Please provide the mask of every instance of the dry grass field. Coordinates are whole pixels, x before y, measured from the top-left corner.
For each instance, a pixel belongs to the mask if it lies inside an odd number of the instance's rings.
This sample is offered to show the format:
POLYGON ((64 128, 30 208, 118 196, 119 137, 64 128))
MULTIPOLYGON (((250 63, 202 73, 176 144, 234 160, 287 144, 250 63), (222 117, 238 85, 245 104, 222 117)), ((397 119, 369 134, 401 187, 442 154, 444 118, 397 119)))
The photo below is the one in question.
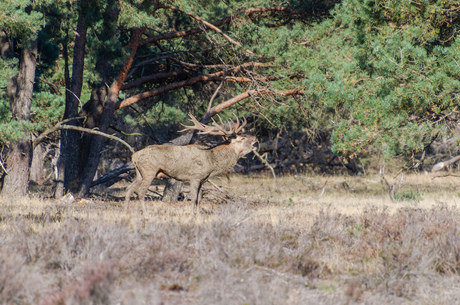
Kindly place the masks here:
MULTIPOLYGON (((270 177, 252 176, 234 176, 229 179, 213 179, 215 183, 222 186, 222 192, 207 184, 205 197, 198 213, 194 213, 189 202, 167 203, 148 200, 148 215, 144 218, 137 200, 133 200, 128 216, 123 211, 123 185, 110 189, 107 198, 98 197, 69 203, 39 197, 21 201, 2 198, 0 204, 0 304, 349 304, 460 304, 460 211, 457 206, 460 198, 460 178, 425 175, 408 175, 400 182, 399 178, 388 177, 389 182, 397 186, 394 200, 390 200, 387 187, 378 176, 351 177, 295 176, 279 178, 280 192, 270 177)), ((151 195, 155 198, 155 191, 161 191, 161 186, 153 185, 151 195)))

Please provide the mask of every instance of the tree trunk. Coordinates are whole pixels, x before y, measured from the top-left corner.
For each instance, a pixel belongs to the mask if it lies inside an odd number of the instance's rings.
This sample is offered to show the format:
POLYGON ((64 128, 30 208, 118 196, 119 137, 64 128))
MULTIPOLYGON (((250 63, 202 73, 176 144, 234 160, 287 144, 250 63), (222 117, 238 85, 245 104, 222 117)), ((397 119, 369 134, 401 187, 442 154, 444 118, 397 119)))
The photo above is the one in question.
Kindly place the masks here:
POLYGON ((167 202, 176 202, 182 190, 184 183, 173 178, 171 178, 167 180, 163 194, 162 201, 167 202))
POLYGON ((62 147, 61 143, 59 143, 59 147, 56 150, 55 155, 52 160, 52 164, 54 168, 54 175, 55 173, 56 186, 54 194, 54 197, 58 199, 62 198, 64 195, 64 180, 63 182, 64 176, 65 167, 64 165, 61 158, 62 156, 60 152, 60 147, 62 147))
POLYGON ((11 58, 14 56, 12 44, 11 44, 9 39, 5 31, 1 30, 0 31, 0 54, 2 58, 11 58))
MULTIPOLYGON (((103 113, 104 109, 104 105, 106 100, 107 94, 107 89, 105 83, 99 83, 101 84, 94 85, 92 91, 90 100, 85 104, 79 116, 85 116, 85 121, 83 127, 90 129, 99 127, 103 113)), ((78 185, 85 174, 85 167, 89 159, 91 150, 92 144, 96 135, 87 133, 83 133, 81 137, 80 144, 80 153, 79 157, 80 159, 78 171, 78 185)))
POLYGON ((30 168, 32 157, 32 147, 30 139, 23 139, 11 144, 7 160, 8 168, 8 175, 6 175, 2 192, 3 198, 20 197, 24 197, 27 193, 29 180, 30 168))
MULTIPOLYGON (((87 25, 84 12, 80 12, 77 24, 73 58, 72 71, 72 76, 69 91, 71 92, 66 92, 66 105, 63 119, 71 118, 78 116, 81 92, 82 88, 83 80, 85 50, 87 30, 87 25)), ((80 149, 80 132, 72 130, 61 130, 61 161, 64 171, 60 173, 59 180, 63 179, 65 190, 69 190, 75 192, 77 189, 77 183, 75 182, 78 178, 79 171, 80 149)), ((70 121, 68 125, 77 125, 78 121, 70 121)), ((66 86, 70 85, 66 83, 66 86)))
MULTIPOLYGON (((40 144, 33 149, 33 155, 31 163, 30 176, 29 180, 32 181, 37 182, 35 183, 40 184, 43 182, 44 178, 44 162, 43 157, 44 153, 43 146, 40 144)), ((32 139, 33 140, 37 137, 33 135, 32 139)))
MULTIPOLYGON (((116 80, 112 84, 108 91, 107 97, 104 106, 99 127, 99 131, 106 133, 113 118, 115 110, 118 108, 118 97, 121 87, 125 81, 134 60, 134 57, 136 53, 140 38, 145 30, 145 28, 133 29, 132 31, 130 45, 131 51, 130 55, 123 64, 116 80)), ((105 139, 96 135, 92 139, 87 162, 85 163, 84 170, 81 176, 78 194, 79 197, 85 197, 89 195, 89 191, 92 185, 95 174, 99 163, 100 155, 105 139)))
MULTIPOLYGON (((23 121, 30 120, 30 110, 32 99, 33 87, 35 76, 37 49, 37 40, 29 41, 29 45, 22 50, 20 59, 19 74, 11 78, 10 82, 7 89, 14 120, 23 121)), ((7 159, 8 174, 5 178, 2 194, 5 198, 16 197, 22 197, 26 195, 29 181, 31 161, 33 152, 32 148, 31 133, 24 138, 11 144, 9 153, 7 159)))

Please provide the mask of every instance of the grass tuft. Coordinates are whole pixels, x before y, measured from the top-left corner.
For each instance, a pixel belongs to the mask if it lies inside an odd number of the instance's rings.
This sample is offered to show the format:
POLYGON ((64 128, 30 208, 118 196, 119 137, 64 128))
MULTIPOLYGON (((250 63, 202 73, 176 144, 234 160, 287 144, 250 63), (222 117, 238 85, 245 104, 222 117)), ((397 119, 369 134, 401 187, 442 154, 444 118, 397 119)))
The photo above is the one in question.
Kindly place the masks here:
MULTIPOLYGON (((263 190, 267 180, 242 180, 240 189, 230 189, 227 203, 218 204, 205 200, 199 214, 195 214, 188 203, 170 204, 149 201, 149 214, 144 220, 135 201, 130 215, 123 214, 123 207, 105 201, 92 201, 82 206, 78 204, 64 205, 56 201, 35 199, 0 203, 0 303, 5 304, 301 304, 403 303, 426 304, 451 304, 460 298, 457 287, 460 281, 460 215, 455 198, 437 200, 428 190, 416 205, 411 200, 393 202, 387 196, 341 190, 322 194, 304 192, 300 182, 294 191, 296 180, 289 184, 286 179, 279 179, 286 196, 293 199, 287 203, 282 193, 268 194, 263 190)), ((350 180, 346 183, 356 190, 362 180, 350 180)))

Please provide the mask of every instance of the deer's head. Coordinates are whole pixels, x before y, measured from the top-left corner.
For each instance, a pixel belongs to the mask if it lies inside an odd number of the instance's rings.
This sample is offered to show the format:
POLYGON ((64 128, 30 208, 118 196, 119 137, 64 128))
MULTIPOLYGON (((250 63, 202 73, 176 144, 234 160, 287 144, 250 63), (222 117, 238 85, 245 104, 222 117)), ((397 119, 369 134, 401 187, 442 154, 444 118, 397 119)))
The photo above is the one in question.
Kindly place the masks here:
POLYGON ((256 137, 251 135, 238 135, 231 139, 230 138, 230 143, 234 148, 235 152, 241 157, 251 152, 256 149, 255 145, 258 141, 256 137))
POLYGON ((193 130, 197 130, 199 134, 206 134, 219 136, 223 136, 226 141, 228 141, 235 151, 240 157, 245 155, 256 149, 255 144, 258 141, 256 137, 254 136, 244 134, 240 134, 247 123, 246 118, 241 122, 235 114, 236 119, 236 123, 232 121, 225 123, 222 120, 219 115, 220 124, 213 119, 212 120, 212 126, 206 125, 200 122, 191 114, 189 114, 191 122, 193 123, 193 126, 189 126, 183 125, 186 129, 180 131, 193 130))

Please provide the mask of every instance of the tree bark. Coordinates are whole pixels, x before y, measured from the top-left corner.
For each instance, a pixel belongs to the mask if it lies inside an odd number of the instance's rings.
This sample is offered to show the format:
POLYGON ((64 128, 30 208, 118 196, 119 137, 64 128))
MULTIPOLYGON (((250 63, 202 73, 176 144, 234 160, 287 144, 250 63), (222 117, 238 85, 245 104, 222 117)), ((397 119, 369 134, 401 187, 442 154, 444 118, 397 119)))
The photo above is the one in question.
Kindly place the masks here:
MULTIPOLYGON (((80 116, 86 117, 85 121, 83 125, 85 128, 92 129, 98 127, 100 124, 104 109, 104 105, 107 97, 107 89, 105 83, 101 83, 93 86, 90 100, 85 104, 80 114, 80 116)), ((87 133, 83 133, 81 137, 80 144, 80 153, 79 157, 80 159, 78 173, 78 183, 76 183, 76 186, 80 185, 83 178, 85 174, 85 168, 90 156, 92 144, 96 135, 87 133)), ((77 188, 74 192, 78 192, 77 188)))
MULTIPOLYGON (((72 69, 72 76, 69 91, 71 92, 66 92, 66 105, 63 119, 71 118, 78 116, 81 92, 83 83, 84 62, 87 30, 87 24, 84 12, 80 11, 77 23, 75 42, 74 43, 74 49, 72 69)), ((65 190, 76 191, 77 189, 76 181, 78 177, 80 164, 79 165, 80 155, 80 132, 72 130, 61 130, 61 147, 60 149, 61 155, 60 159, 61 169, 58 180, 63 180, 65 190)), ((74 126, 78 124, 78 120, 74 120, 68 123, 74 126)), ((56 196, 62 195, 57 192, 56 196)))
POLYGON ((13 49, 12 45, 8 36, 5 31, 1 30, 0 31, 0 54, 2 58, 11 58, 14 56, 13 49))
MULTIPOLYGON (((29 180, 37 183, 40 184, 43 182, 44 164, 43 156, 44 154, 43 146, 42 145, 38 145, 33 148, 33 155, 31 163, 30 174, 29 180)), ((33 135, 32 135, 32 140, 33 140, 37 137, 33 135)))
POLYGON ((182 190, 184 183, 173 178, 171 178, 167 180, 163 194, 162 201, 167 202, 176 202, 182 190))
MULTIPOLYGON (((118 97, 119 93, 122 86, 125 81, 134 59, 140 39, 146 28, 141 28, 139 29, 133 29, 132 31, 130 44, 131 52, 129 57, 125 61, 116 79, 112 84, 108 91, 107 97, 104 105, 100 124, 99 125, 99 131, 103 132, 107 132, 113 117, 115 111, 119 106, 118 97)), ((88 160, 86 163, 81 177, 78 194, 79 197, 84 197, 88 196, 97 168, 100 158, 100 152, 104 143, 104 139, 100 136, 94 136, 92 139, 88 160)))
MULTIPOLYGON (((22 49, 21 54, 19 70, 19 74, 11 78, 7 89, 11 107, 13 118, 18 121, 25 121, 30 120, 30 111, 35 75, 37 51, 37 40, 29 41, 28 45, 22 49)), ((11 144, 9 153, 7 159, 8 174, 5 178, 2 194, 5 198, 18 197, 22 197, 27 194, 33 150, 32 147, 31 134, 29 133, 26 137, 11 144)))

